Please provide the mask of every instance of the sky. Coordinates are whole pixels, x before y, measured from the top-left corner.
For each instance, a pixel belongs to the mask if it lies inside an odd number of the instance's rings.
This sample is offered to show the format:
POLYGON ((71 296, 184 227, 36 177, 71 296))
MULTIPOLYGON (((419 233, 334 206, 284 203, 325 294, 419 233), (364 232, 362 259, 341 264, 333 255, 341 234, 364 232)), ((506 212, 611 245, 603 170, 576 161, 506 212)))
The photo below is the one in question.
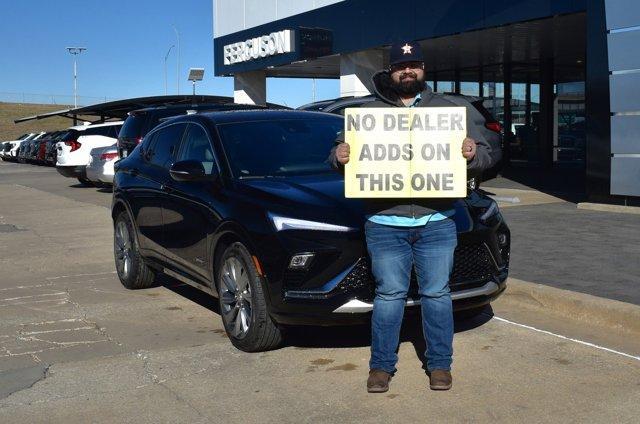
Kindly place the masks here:
MULTIPOLYGON (((205 68, 204 81, 197 84, 197 94, 233 96, 233 78, 213 77, 213 9, 211 0, 128 0, 22 0, 2 2, 0 19, 0 101, 12 101, 73 103, 73 57, 65 50, 67 46, 86 46, 87 51, 78 56, 78 95, 80 104, 97 103, 105 99, 116 99, 165 94, 164 57, 173 44, 167 60, 167 81, 168 95, 177 93, 176 71, 178 43, 174 27, 178 30, 180 41, 180 93, 187 94, 193 89, 187 78, 189 67, 205 68)), ((267 101, 295 107, 313 101, 313 82, 308 79, 290 79, 272 78, 267 80, 267 101)), ((339 80, 316 80, 316 100, 339 97, 339 80)))

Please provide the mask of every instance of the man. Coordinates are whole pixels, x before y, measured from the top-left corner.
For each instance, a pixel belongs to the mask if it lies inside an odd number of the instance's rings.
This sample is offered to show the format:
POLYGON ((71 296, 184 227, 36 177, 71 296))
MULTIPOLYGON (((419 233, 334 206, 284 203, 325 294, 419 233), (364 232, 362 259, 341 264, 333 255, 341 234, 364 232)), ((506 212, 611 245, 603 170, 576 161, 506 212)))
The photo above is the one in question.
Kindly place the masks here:
MULTIPOLYGON (((454 221, 454 199, 369 199, 364 203, 368 212, 365 228, 367 247, 371 259, 376 288, 372 319, 372 340, 367 389, 370 393, 386 392, 396 368, 399 336, 412 270, 415 266, 421 304, 423 333, 427 343, 426 358, 431 390, 449 390, 452 385, 451 371, 453 332, 453 313, 448 283, 453 264, 454 251, 457 244, 457 233, 454 221)), ((468 136, 463 141, 462 154, 467 160, 469 172, 477 172, 492 166, 491 149, 481 131, 484 119, 470 103, 459 97, 435 94, 425 84, 424 62, 419 44, 412 42, 403 42, 391 46, 389 68, 376 73, 372 78, 377 100, 362 107, 466 107, 468 136)), ((333 166, 340 170, 349 160, 350 149, 340 134, 329 158, 333 166)))

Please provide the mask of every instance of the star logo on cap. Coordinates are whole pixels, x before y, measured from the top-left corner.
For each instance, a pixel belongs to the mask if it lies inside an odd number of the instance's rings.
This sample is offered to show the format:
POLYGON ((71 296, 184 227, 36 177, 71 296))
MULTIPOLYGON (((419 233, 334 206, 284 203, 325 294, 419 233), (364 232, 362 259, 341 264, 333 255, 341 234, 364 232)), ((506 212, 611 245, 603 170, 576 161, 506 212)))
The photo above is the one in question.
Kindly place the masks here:
POLYGON ((404 55, 408 54, 412 54, 412 46, 411 46, 407 43, 402 47, 403 53, 404 55))

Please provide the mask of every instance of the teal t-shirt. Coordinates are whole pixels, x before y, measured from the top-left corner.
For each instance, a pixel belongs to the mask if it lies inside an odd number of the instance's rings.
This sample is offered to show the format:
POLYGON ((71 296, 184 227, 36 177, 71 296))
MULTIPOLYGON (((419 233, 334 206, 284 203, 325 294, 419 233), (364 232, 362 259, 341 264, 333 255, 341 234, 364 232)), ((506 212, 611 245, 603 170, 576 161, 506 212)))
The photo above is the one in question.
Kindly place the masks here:
POLYGON ((406 227, 424 226, 429 222, 434 222, 446 219, 452 217, 455 213, 455 209, 430 214, 417 218, 389 215, 373 215, 368 218, 368 220, 378 224, 384 225, 406 227))

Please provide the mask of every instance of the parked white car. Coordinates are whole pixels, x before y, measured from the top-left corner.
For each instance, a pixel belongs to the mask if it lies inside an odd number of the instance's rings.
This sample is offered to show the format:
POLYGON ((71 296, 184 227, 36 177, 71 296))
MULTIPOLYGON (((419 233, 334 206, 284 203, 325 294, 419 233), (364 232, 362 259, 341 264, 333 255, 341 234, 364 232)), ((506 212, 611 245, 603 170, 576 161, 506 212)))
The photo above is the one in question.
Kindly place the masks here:
POLYGON ((112 185, 114 176, 114 165, 118 158, 117 143, 110 146, 101 148, 96 148, 91 151, 91 158, 89 163, 86 168, 86 178, 96 185, 112 185))
POLYGON ((86 175, 86 168, 91 158, 91 151, 97 148, 111 146, 117 142, 117 136, 119 131, 122 126, 123 121, 118 121, 99 124, 77 126, 69 128, 67 133, 62 141, 58 142, 56 146, 57 152, 56 170, 65 177, 76 178, 83 184, 91 184, 86 175))
POLYGON ((35 133, 26 133, 13 140, 0 142, 0 157, 4 158, 7 154, 7 153, 10 149, 11 142, 12 143, 16 141, 23 140, 24 140, 30 137, 35 136, 35 133))
POLYGON ((44 132, 38 133, 27 133, 20 137, 15 140, 9 141, 4 142, 0 144, 0 155, 3 160, 10 161, 15 161, 17 157, 17 153, 20 146, 22 142, 34 139, 38 136, 41 136, 44 132))

